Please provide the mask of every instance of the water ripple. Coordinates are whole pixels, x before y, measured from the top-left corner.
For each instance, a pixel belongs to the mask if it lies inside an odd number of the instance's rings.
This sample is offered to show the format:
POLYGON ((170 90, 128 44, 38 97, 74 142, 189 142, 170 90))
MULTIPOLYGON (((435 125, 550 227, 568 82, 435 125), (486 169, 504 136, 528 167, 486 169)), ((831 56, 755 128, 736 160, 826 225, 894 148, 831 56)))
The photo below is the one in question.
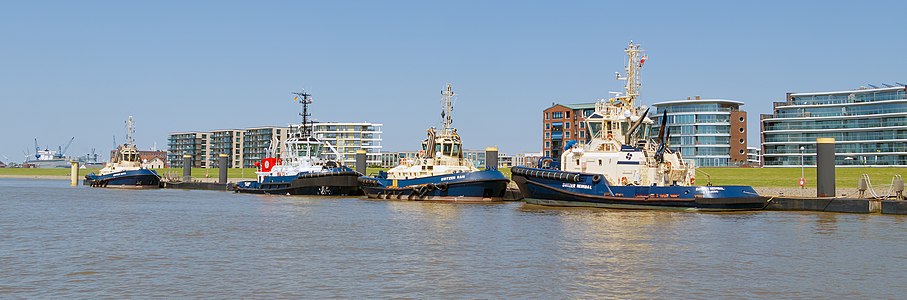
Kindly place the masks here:
POLYGON ((127 191, 68 187, 65 181, 0 179, 0 298, 188 298, 617 298, 621 299, 682 298, 899 298, 907 293, 905 242, 907 238, 907 218, 895 216, 770 212, 720 214, 549 208, 522 204, 478 205, 374 201, 361 199, 239 195, 219 192, 161 190, 127 191))

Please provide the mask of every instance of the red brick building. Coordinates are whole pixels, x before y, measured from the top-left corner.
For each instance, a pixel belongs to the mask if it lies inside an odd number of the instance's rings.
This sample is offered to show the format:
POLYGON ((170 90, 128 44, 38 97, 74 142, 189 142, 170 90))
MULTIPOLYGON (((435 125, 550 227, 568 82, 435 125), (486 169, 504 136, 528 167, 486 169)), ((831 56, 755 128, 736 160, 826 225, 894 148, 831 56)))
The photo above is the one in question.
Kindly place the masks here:
POLYGON ((558 159, 563 152, 565 144, 570 141, 589 142, 590 138, 583 122, 586 116, 591 115, 594 111, 595 103, 563 104, 552 103, 552 106, 543 111, 542 134, 543 139, 542 144, 542 155, 558 159))

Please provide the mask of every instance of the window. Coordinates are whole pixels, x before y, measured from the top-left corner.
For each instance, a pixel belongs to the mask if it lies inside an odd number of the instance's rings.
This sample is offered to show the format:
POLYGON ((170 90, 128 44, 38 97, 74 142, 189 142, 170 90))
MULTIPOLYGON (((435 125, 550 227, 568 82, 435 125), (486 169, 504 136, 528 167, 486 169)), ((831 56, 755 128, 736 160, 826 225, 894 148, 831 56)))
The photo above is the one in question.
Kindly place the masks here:
POLYGON ((550 117, 549 113, 546 112, 545 114, 545 118, 546 120, 550 119, 550 117))
POLYGON ((550 142, 546 141, 545 144, 545 148, 550 148, 550 142))
POLYGON ((548 157, 550 157, 550 151, 546 150, 545 152, 545 156, 548 157))
POLYGON ((557 119, 562 119, 563 117, 563 112, 553 112, 552 114, 552 118, 557 119))
POLYGON ((566 129, 570 129, 571 125, 572 122, 567 122, 566 121, 565 126, 566 129))
POLYGON ((550 139, 550 132, 546 132, 545 134, 545 138, 548 139, 550 139))
POLYGON ((566 132, 565 133, 565 138, 569 139, 570 137, 570 132, 568 131, 566 132))
POLYGON ((579 134, 580 138, 585 138, 585 134, 584 136, 585 131, 580 131, 579 134))
POLYGON ((565 115, 566 118, 570 118, 570 113, 571 112, 567 111, 566 110, 565 115))
POLYGON ((545 122, 547 123, 545 123, 545 128, 546 130, 550 130, 550 123, 545 122))
POLYGON ((580 129, 581 128, 585 128, 585 122, 579 122, 580 129))

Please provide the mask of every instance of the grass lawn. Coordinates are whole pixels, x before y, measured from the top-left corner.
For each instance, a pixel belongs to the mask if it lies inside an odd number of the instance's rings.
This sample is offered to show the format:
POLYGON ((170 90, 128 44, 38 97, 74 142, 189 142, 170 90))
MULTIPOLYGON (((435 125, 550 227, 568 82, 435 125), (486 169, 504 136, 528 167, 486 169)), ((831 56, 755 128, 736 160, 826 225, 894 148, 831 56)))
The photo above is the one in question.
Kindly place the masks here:
MULTIPOLYGON (((70 169, 68 168, 0 168, 0 175, 34 176, 70 176, 70 169)), ((82 176, 93 172, 96 173, 100 169, 79 169, 79 175, 82 176)))
MULTIPOLYGON (((798 183, 801 173, 801 168, 699 168, 699 170, 710 174, 713 185, 748 185, 756 187, 789 187, 794 188, 799 187, 798 183)), ((861 174, 869 174, 873 185, 886 185, 891 184, 892 176, 898 174, 907 175, 907 168, 880 168, 836 168, 835 172, 836 188, 855 187, 861 174)), ((805 168, 806 187, 816 187, 816 168, 805 168)), ((696 173, 697 184, 705 185, 707 176, 701 172, 696 173)))

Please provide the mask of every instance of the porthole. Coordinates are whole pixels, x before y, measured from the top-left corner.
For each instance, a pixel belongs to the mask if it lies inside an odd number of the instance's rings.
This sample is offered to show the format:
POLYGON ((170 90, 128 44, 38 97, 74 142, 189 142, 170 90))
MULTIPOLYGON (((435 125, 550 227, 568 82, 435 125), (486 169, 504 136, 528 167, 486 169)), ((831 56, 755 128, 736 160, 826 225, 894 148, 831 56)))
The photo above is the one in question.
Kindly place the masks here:
POLYGON ((740 133, 743 133, 745 129, 742 127, 740 127, 739 130, 740 133))
POLYGON ((739 143, 742 144, 746 143, 745 142, 745 141, 742 137, 740 140, 739 138, 739 143))
POLYGON ((744 122, 745 120, 745 118, 741 116, 740 118, 739 116, 739 122, 744 122))
POLYGON ((745 152, 745 150, 741 149, 740 151, 739 149, 739 154, 744 154, 745 152))

